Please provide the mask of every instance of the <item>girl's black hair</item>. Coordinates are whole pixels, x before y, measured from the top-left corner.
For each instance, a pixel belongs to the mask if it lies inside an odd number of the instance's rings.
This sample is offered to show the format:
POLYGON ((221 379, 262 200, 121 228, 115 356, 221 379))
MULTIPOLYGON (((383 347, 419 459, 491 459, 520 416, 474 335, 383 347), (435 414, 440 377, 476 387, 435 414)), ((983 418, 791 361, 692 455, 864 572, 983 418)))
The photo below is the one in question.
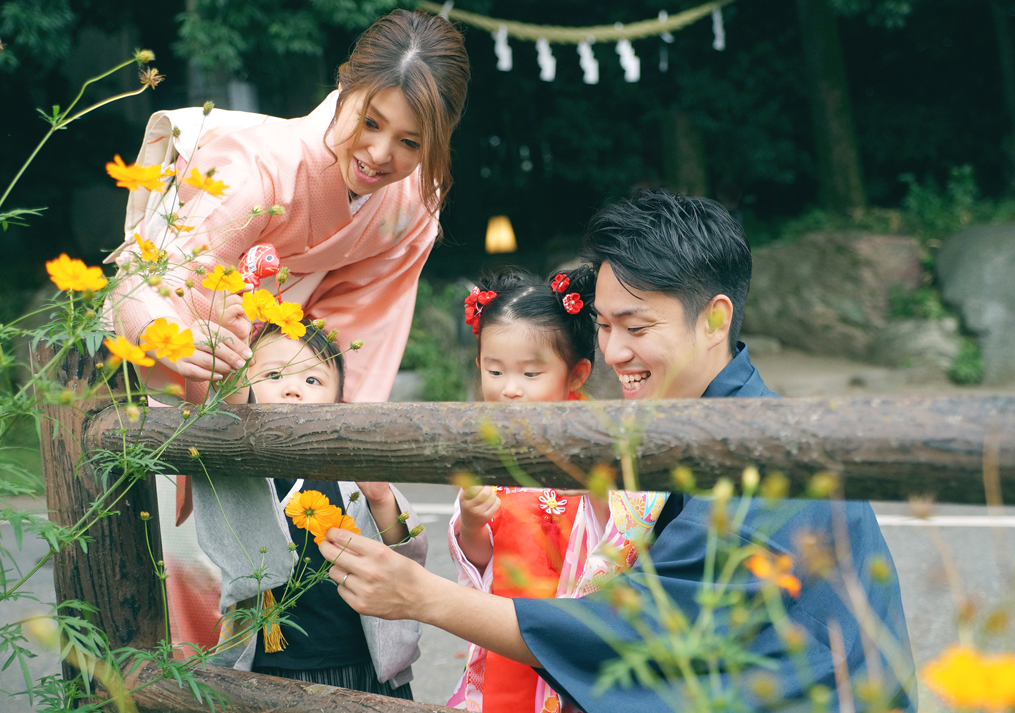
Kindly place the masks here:
MULTIPOLYGON (((329 341, 326 331, 317 329, 308 318, 301 322, 306 328, 306 334, 300 339, 315 355, 323 363, 331 362, 335 364, 338 374, 338 387, 337 401, 341 401, 344 393, 344 361, 342 353, 336 341, 329 341)), ((281 327, 272 323, 267 323, 258 338, 256 343, 273 334, 281 334, 281 327)))
POLYGON ((493 291, 498 295, 484 306, 479 317, 479 330, 477 335, 481 348, 482 332, 486 327, 520 321, 528 322, 544 331, 554 350, 565 361, 570 371, 584 358, 593 366, 595 361, 596 331, 592 310, 595 288, 595 274, 589 267, 583 266, 578 269, 554 273, 549 281, 543 281, 529 274, 513 270, 506 270, 481 278, 477 286, 481 292, 493 291), (576 293, 583 304, 578 312, 572 315, 565 307, 565 298, 576 293), (554 289, 554 282, 560 285, 559 275, 567 280, 567 287, 562 290, 554 289))

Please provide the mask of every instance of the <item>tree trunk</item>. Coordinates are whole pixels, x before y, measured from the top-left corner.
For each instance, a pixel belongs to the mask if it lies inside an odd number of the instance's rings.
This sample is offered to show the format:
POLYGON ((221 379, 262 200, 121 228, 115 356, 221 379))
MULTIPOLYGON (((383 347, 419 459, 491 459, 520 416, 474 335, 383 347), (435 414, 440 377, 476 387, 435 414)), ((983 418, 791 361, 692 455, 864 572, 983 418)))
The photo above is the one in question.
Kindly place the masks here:
POLYGON ((811 105, 818 165, 821 202, 828 208, 844 212, 856 213, 865 210, 866 200, 856 133, 845 73, 843 56, 833 11, 827 0, 797 0, 798 13, 811 105))
POLYGON ((1009 130, 1003 141, 1004 151, 1009 161, 1009 190, 1015 193, 1015 47, 1013 47, 1010 20, 1005 4, 999 0, 990 0, 998 48, 1002 85, 1002 92, 1009 123, 1009 130))
POLYGON ((665 179, 668 188, 675 193, 696 196, 708 196, 709 190, 706 155, 703 135, 689 112, 673 109, 665 111, 662 122, 665 179))

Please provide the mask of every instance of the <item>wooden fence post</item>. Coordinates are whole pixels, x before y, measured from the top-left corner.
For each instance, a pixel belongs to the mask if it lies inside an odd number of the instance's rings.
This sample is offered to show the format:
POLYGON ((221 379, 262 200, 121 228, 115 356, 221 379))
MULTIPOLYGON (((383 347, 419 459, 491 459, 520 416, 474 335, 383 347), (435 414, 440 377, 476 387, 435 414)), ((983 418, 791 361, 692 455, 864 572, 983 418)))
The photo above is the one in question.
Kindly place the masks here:
MULTIPOLYGON (((113 649, 128 646, 140 649, 153 649, 166 633, 161 587, 146 546, 145 527, 155 560, 163 559, 154 476, 129 485, 129 492, 111 508, 115 512, 88 529, 87 553, 78 546, 70 546, 55 556, 54 576, 57 604, 72 599, 81 600, 98 608, 91 621, 105 632, 113 649), (140 516, 142 511, 149 513, 150 519, 145 523, 140 516)), ((45 405, 41 436, 42 465, 51 519, 64 527, 78 522, 103 490, 102 484, 95 481, 91 468, 82 463, 82 438, 85 424, 100 407, 109 405, 107 401, 77 401, 70 405, 45 405)), ((72 350, 64 362, 55 368, 51 378, 78 397, 99 377, 94 363, 105 355, 101 352, 93 358, 72 350)), ((56 349, 40 347, 33 355, 37 369, 53 358, 56 349)), ((64 664, 64 678, 74 675, 73 669, 64 664)))

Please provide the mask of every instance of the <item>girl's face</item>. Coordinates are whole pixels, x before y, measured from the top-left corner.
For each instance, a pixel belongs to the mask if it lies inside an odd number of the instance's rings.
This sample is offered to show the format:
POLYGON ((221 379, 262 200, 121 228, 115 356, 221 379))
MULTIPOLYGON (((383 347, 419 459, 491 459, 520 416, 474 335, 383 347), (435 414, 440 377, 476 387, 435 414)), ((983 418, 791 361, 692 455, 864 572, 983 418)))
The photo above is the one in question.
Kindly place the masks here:
POLYGON ((335 134, 337 142, 335 150, 347 187, 354 193, 364 195, 372 193, 387 185, 404 179, 415 171, 421 160, 421 136, 419 127, 401 90, 393 87, 378 91, 366 111, 363 129, 357 142, 352 138, 363 111, 364 92, 356 92, 344 97, 342 107, 338 115, 335 134))
POLYGON ((249 375, 258 403, 299 403, 320 404, 337 403, 339 396, 339 376, 337 367, 334 362, 322 362, 303 342, 279 335, 268 337, 256 346, 249 375))
POLYGON ((483 329, 480 355, 476 362, 481 371, 483 396, 485 401, 522 402, 535 401, 567 401, 570 392, 584 384, 584 378, 572 374, 564 360, 555 352, 548 339, 541 333, 527 324, 515 322, 510 324, 497 324, 483 329))

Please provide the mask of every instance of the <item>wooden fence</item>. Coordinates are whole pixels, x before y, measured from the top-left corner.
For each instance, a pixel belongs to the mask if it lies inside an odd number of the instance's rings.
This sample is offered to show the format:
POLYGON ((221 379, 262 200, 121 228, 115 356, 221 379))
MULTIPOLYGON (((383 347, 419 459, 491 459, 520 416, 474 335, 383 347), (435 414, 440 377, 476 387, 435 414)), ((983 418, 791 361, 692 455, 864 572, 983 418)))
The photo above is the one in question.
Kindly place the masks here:
MULTIPOLYGON (((218 477, 290 477, 295 473, 310 479, 443 483, 456 471, 470 472, 489 484, 516 485, 488 434, 495 431, 503 449, 529 476, 550 487, 582 487, 574 476, 598 463, 616 464, 618 438, 635 448, 641 488, 670 490, 673 466, 689 466, 702 486, 723 475, 737 477, 748 464, 784 473, 797 493, 817 470, 838 473, 848 498, 899 500, 914 494, 934 494, 940 502, 984 503, 984 446, 999 469, 1002 492, 1015 498, 1015 396, 778 399, 728 399, 645 402, 580 402, 524 404, 440 403, 230 407, 240 420, 223 414, 200 419, 166 449, 164 461, 184 474, 194 469, 190 448, 197 448, 210 475, 218 477)), ((93 527, 88 552, 72 547, 56 557, 55 579, 58 602, 73 598, 90 602, 100 609, 94 622, 106 631, 113 647, 153 648, 166 630, 159 582, 152 570, 142 528, 147 527, 158 559, 161 551, 155 484, 151 478, 135 483, 112 516, 93 527), (143 510, 151 514, 146 524, 138 517, 143 510)), ((179 409, 151 409, 143 429, 122 424, 109 402, 47 407, 47 415, 65 428, 43 430, 43 466, 52 518, 64 525, 76 523, 101 490, 81 461, 82 449, 122 448, 124 437, 154 446, 163 445, 185 417, 179 409)), ((444 708, 213 667, 199 676, 231 699, 235 710, 434 712, 444 708)), ((206 711, 173 681, 161 681, 139 691, 134 699, 140 711, 206 711)), ((59 378, 78 394, 95 378, 93 360, 76 354, 62 366, 59 378)), ((127 683, 139 684, 155 680, 158 672, 143 666, 127 683)))

